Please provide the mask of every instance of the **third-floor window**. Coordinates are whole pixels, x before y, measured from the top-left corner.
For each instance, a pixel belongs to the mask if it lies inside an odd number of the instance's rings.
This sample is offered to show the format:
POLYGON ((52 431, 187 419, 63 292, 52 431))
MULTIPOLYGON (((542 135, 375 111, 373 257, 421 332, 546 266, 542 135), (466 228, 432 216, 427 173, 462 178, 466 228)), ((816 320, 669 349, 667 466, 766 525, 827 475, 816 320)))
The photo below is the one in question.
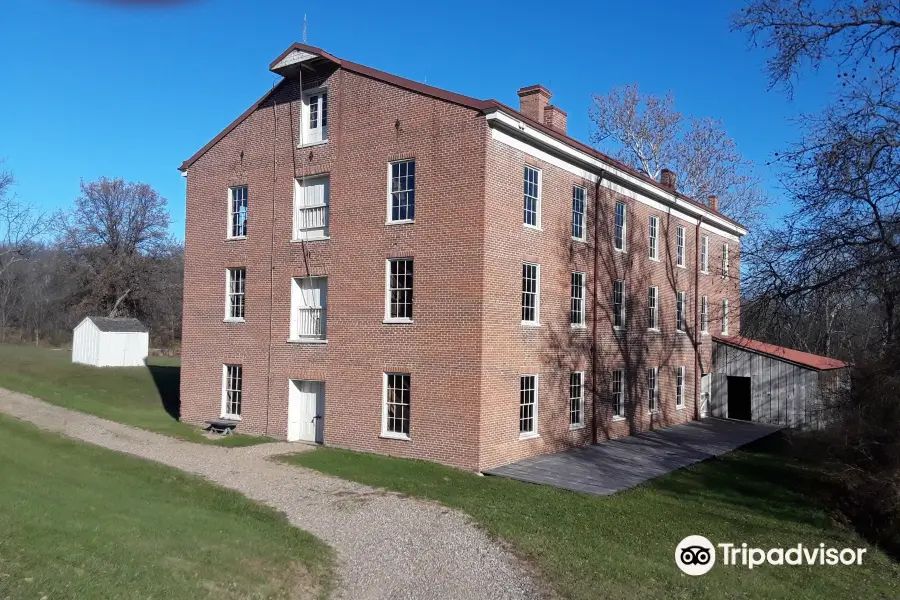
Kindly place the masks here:
POLYGON ((294 218, 294 240, 306 240, 327 238, 329 234, 329 215, 330 185, 329 176, 320 176, 300 178, 295 181, 294 218))
POLYGON ((415 217, 415 190, 416 164, 414 160, 405 160, 390 163, 390 202, 388 218, 388 222, 412 222, 415 217))
POLYGON ((540 205, 541 199, 541 173, 539 169, 526 165, 524 168, 524 225, 540 229, 541 223, 540 205))
POLYGON ((572 235, 573 239, 581 241, 585 240, 585 223, 586 201, 586 192, 585 188, 578 186, 573 186, 572 217, 572 235))

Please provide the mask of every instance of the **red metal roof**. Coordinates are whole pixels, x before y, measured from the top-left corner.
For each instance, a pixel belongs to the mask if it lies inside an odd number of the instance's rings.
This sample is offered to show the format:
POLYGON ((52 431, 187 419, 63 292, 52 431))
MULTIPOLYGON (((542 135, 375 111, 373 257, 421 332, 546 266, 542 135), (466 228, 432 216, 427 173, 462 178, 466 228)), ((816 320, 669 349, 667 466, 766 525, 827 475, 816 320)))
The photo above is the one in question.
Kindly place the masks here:
MULTIPOLYGON (((320 48, 295 42, 270 63, 270 70, 291 53, 296 50, 310 53, 330 61, 340 68, 405 89, 479 111, 499 110, 524 121, 538 130, 567 144, 572 147, 645 181, 664 191, 715 215, 738 227, 744 228, 744 226, 704 203, 661 185, 658 181, 603 153, 571 137, 526 116, 520 112, 494 99, 481 100, 417 82, 333 56, 320 48)), ((180 166, 178 170, 185 171, 207 151, 257 109, 278 87, 277 85, 180 166)))
POLYGON ((726 344, 738 348, 766 355, 781 360, 789 362, 812 369, 821 371, 853 366, 849 363, 839 360, 762 342, 757 340, 742 337, 713 335, 713 339, 717 342, 726 344))

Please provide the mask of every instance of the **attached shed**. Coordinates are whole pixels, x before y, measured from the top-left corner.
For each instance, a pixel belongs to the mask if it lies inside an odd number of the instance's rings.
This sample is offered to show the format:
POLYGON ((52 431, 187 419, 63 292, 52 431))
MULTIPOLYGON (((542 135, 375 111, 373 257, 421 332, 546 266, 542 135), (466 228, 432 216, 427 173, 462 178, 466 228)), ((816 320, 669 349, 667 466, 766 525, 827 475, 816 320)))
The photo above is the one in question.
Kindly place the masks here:
POLYGON ((143 366, 148 356, 149 338, 148 330, 139 320, 132 318, 119 318, 87 317, 75 327, 73 335, 72 356, 73 362, 101 367, 110 366, 143 366))
POLYGON ((850 384, 850 364, 839 360, 773 345, 746 338, 714 336, 712 377, 711 382, 710 411, 712 416, 788 426, 806 430, 823 428, 827 420, 827 411, 835 394, 850 384))

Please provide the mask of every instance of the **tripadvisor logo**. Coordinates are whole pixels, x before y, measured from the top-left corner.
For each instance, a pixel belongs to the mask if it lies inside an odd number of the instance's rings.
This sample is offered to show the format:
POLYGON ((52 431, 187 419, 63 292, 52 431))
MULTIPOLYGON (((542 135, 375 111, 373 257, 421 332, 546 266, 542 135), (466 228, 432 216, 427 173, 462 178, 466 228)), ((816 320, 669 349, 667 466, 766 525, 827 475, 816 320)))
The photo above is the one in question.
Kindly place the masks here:
POLYGON ((861 565, 866 548, 840 548, 826 547, 823 542, 815 546, 806 546, 801 543, 788 548, 779 547, 766 549, 748 546, 748 544, 720 543, 715 545, 703 536, 692 535, 683 539, 677 546, 675 552, 675 564, 686 574, 696 576, 705 574, 716 564, 718 547, 722 566, 741 566, 750 569, 763 565, 779 566, 818 565, 825 566, 846 565, 861 565))

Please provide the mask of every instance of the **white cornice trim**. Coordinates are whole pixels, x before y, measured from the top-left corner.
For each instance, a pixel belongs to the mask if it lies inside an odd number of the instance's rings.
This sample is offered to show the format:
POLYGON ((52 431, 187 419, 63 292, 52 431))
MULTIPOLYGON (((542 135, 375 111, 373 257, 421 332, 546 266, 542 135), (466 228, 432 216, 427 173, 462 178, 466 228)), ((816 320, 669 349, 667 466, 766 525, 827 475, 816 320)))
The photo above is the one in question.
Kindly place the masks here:
POLYGON ((671 211, 673 215, 694 223, 702 219, 701 227, 737 238, 747 234, 747 230, 727 221, 716 214, 686 201, 674 194, 661 190, 649 183, 619 168, 614 164, 602 161, 587 153, 572 147, 497 109, 490 109, 485 117, 492 130, 492 136, 498 140, 518 148, 541 159, 561 167, 590 181, 596 182, 601 172, 617 180, 619 184, 604 179, 602 185, 660 210, 671 211))

